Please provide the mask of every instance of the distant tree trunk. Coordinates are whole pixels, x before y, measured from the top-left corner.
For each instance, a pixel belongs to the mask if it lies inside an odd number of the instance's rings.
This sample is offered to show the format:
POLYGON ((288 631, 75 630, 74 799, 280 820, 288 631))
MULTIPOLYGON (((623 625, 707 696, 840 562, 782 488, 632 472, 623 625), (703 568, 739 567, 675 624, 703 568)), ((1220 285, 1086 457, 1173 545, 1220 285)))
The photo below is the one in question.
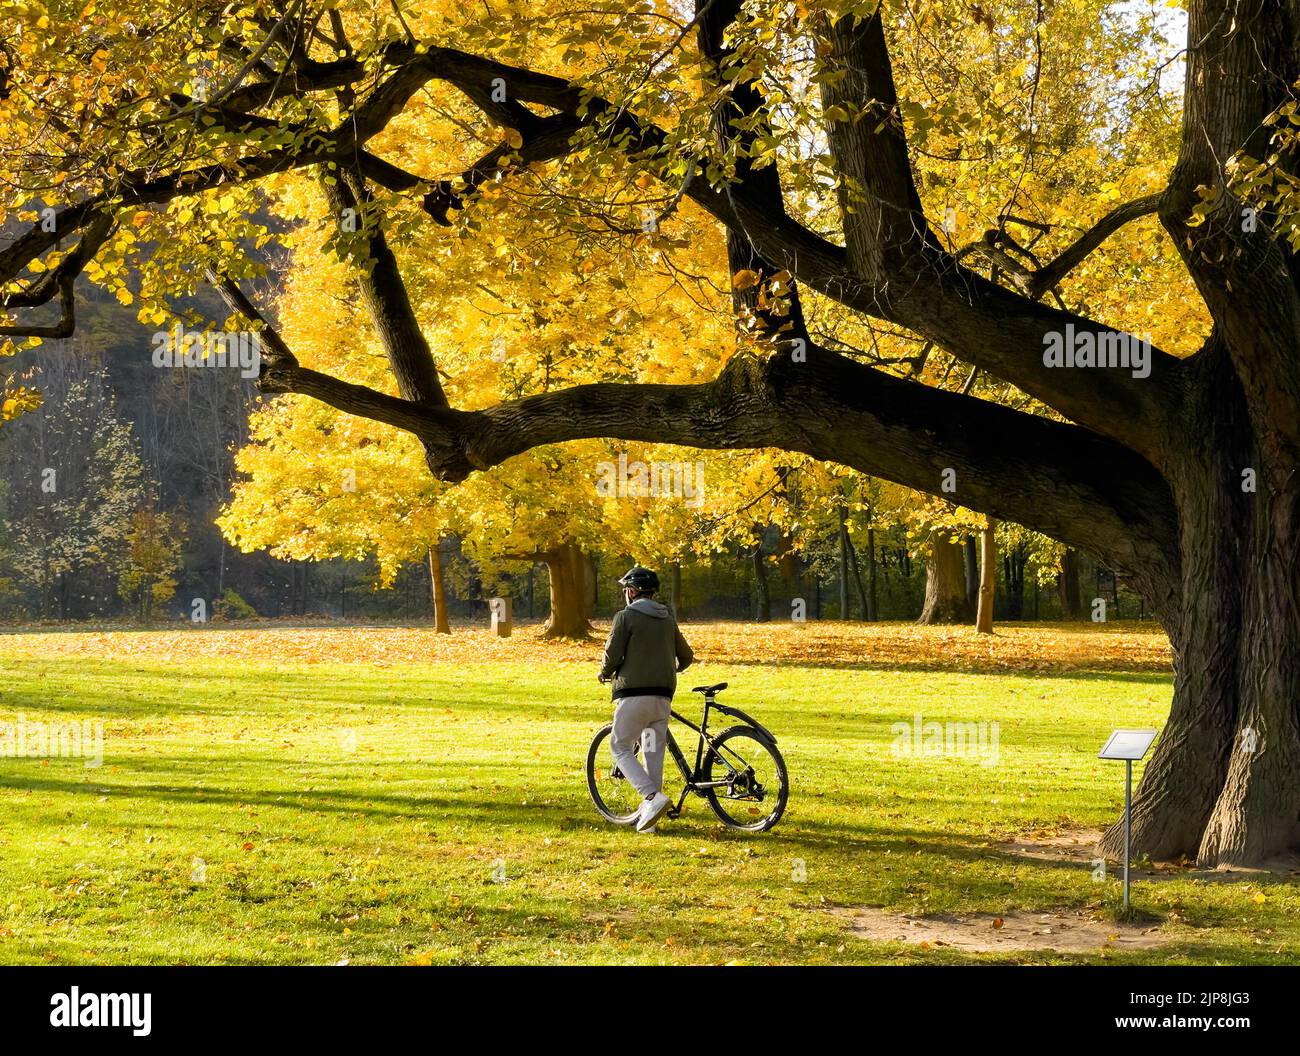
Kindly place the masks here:
POLYGON ((780 536, 778 542, 778 570, 790 594, 797 592, 800 587, 801 568, 798 554, 795 549, 793 539, 787 534, 783 532, 780 536))
POLYGON ((993 634, 993 612, 995 597, 996 569, 996 522, 990 517, 988 526, 981 531, 981 573, 976 628, 978 633, 993 634))
POLYGON ((962 548, 960 544, 954 543, 945 533, 937 531, 931 534, 926 562, 926 583, 924 607, 918 623, 927 624, 969 623, 975 614, 966 594, 962 548))
POLYGON ((670 581, 671 599, 675 617, 680 620, 684 616, 685 608, 682 593, 682 574, 680 562, 674 562, 670 571, 670 581))
POLYGON ((428 550, 428 564, 431 586, 431 598, 434 610, 435 633, 444 634, 450 633, 446 596, 444 571, 439 546, 435 544, 428 550))
POLYGON ((216 596, 219 598, 224 596, 225 589, 224 581, 227 545, 225 535, 221 534, 220 539, 218 569, 216 596))
POLYGON ((770 594, 768 586, 766 565, 762 553, 761 542, 754 547, 752 554, 752 563, 755 576, 756 596, 756 621, 761 622, 768 622, 771 618, 771 609, 770 594))
POLYGON ((840 620, 846 620, 850 618, 849 609, 849 599, 848 576, 849 572, 848 551, 849 544, 846 511, 841 507, 839 511, 839 586, 840 620))
POLYGON ((870 606, 861 573, 856 550, 851 539, 846 533, 848 552, 854 580, 857 590, 863 620, 869 619, 870 606))
POLYGON ((536 555, 548 568, 550 588, 550 615, 543 631, 543 637, 582 639, 589 637, 590 628, 586 616, 585 566, 584 555, 576 543, 570 541, 536 555))
POLYGON ((1061 602, 1063 619, 1071 620, 1080 618, 1082 609, 1079 582, 1079 563, 1077 551, 1068 548, 1061 558, 1061 570, 1058 574, 1058 590, 1061 602))
POLYGON ((878 565, 875 542, 875 528, 869 528, 867 532, 869 579, 869 587, 867 613, 866 619, 873 622, 878 619, 877 600, 877 569, 878 565))
POLYGON ((980 579, 978 546, 974 535, 967 535, 964 541, 964 565, 966 592, 968 600, 972 606, 976 605, 978 600, 980 579))
POLYGON ((598 570, 594 557, 588 553, 581 552, 580 568, 581 572, 582 610, 584 620, 589 621, 594 617, 598 592, 598 570))
POLYGON ((1027 552, 1024 544, 1020 543, 1005 555, 1003 563, 1007 588, 1007 618, 1011 620, 1022 620, 1024 615, 1025 571, 1027 560, 1027 552))

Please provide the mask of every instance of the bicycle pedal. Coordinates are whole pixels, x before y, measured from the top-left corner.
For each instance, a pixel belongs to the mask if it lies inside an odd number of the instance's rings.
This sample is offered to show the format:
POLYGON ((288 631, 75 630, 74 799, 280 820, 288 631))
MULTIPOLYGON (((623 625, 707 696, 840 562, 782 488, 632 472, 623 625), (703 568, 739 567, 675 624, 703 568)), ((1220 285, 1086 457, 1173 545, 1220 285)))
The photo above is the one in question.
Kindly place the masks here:
POLYGON ((682 812, 679 808, 670 806, 665 812, 666 816, 670 819, 675 819, 679 817, 682 812))

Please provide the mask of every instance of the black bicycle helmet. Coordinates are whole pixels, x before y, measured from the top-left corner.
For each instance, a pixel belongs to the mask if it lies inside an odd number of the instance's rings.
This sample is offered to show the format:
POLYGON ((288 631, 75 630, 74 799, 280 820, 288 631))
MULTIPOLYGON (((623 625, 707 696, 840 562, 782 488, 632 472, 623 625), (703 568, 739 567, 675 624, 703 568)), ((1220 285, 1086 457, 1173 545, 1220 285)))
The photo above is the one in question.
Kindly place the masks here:
POLYGON ((657 592, 660 586, 659 579, 656 573, 639 565, 633 567, 618 580, 619 584, 625 587, 634 589, 640 592, 657 592))

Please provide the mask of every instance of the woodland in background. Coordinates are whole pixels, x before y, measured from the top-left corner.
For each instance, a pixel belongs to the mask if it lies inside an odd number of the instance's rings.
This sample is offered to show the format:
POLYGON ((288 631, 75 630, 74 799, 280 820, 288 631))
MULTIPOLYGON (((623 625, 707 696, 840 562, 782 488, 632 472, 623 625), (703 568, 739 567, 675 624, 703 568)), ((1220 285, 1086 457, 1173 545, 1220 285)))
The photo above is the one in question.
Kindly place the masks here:
MULTIPOLYGON (((435 615, 428 561, 402 563, 389 589, 378 589, 375 559, 293 560, 233 548, 213 522, 230 497, 235 449, 248 441, 248 417, 257 400, 255 385, 229 370, 159 371, 148 360, 148 330, 114 300, 87 283, 78 290, 84 323, 73 338, 50 342, 16 357, 12 373, 41 388, 44 404, 0 429, 0 620, 9 623, 116 619, 142 623, 191 618, 193 598, 205 599, 212 619, 317 616, 339 619, 425 619, 435 615), (61 506, 42 493, 40 473, 50 462, 99 485, 73 506, 61 506)), ((979 562, 974 534, 962 543, 917 543, 901 525, 872 530, 854 528, 845 548, 847 578, 842 578, 840 534, 833 530, 799 552, 784 546, 780 530, 762 532, 762 561, 756 564, 752 547, 697 557, 663 569, 665 593, 686 618, 790 619, 792 598, 804 598, 807 618, 912 620, 927 612, 926 622, 972 623, 977 599, 979 562), (927 570, 938 548, 944 554, 927 598, 927 570)), ((995 615, 1000 620, 1088 618, 1093 597, 1109 598, 1108 620, 1146 615, 1137 596, 1120 584, 1117 606, 1113 574, 1071 550, 1062 554, 1061 571, 1042 570, 1022 545, 999 555, 995 615)), ((516 619, 540 619, 549 615, 549 575, 544 562, 490 573, 487 579, 453 536, 438 546, 449 619, 485 619, 490 596, 513 596, 516 619)), ((587 555, 589 614, 609 616, 621 602, 614 579, 635 559, 626 553, 587 555)))

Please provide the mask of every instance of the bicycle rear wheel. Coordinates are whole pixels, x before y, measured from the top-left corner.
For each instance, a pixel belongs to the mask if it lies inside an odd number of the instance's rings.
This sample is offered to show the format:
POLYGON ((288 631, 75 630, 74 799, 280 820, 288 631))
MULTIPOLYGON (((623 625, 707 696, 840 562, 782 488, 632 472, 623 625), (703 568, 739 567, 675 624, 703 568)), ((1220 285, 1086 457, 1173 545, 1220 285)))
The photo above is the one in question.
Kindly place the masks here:
POLYGON ((738 726, 727 729, 713 739, 714 747, 707 752, 701 774, 705 781, 727 781, 725 786, 705 789, 704 794, 716 816, 729 827, 746 831, 761 832, 772 828, 781 818, 788 800, 788 777, 784 759, 774 743, 750 726, 738 726))
MULTIPOLYGON (((634 821, 644 797, 617 771, 612 758, 609 741, 612 730, 612 722, 597 731, 588 750, 586 764, 586 775, 589 792, 598 811, 608 820, 616 824, 628 825, 634 821)), ((680 774, 671 754, 666 754, 662 789, 675 804, 682 788, 680 774)), ((638 743, 635 753, 638 761, 644 765, 641 747, 638 743)))

